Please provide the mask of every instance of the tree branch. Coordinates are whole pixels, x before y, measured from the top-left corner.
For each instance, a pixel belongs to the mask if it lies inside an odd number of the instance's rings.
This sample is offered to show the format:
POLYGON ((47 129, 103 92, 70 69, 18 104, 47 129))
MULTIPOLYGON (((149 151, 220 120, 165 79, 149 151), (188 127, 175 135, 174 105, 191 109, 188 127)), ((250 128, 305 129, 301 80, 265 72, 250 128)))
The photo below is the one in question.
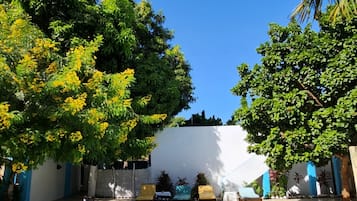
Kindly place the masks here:
POLYGON ((319 99, 302 83, 298 80, 297 81, 301 87, 305 90, 306 90, 307 94, 315 101, 318 106, 323 107, 323 105, 319 99))

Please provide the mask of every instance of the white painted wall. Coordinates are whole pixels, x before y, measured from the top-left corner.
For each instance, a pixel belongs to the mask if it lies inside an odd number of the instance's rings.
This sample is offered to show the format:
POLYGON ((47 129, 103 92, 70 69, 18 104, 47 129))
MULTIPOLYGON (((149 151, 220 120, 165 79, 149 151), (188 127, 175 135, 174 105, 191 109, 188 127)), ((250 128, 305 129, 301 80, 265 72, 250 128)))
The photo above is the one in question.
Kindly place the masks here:
POLYGON ((146 183, 151 183, 151 178, 150 174, 151 170, 152 169, 149 168, 145 169, 138 169, 134 170, 130 169, 122 169, 118 170, 106 169, 107 170, 99 169, 97 172, 97 177, 95 193, 97 197, 108 197, 126 199, 131 199, 138 195, 140 188, 141 184, 146 183))
POLYGON ((167 128, 156 135, 156 140, 157 146, 153 151, 151 157, 153 183, 154 183, 162 170, 166 171, 170 176, 174 183, 177 181, 178 177, 186 178, 190 185, 194 184, 196 176, 199 172, 203 172, 214 187, 217 195, 222 191, 222 184, 236 188, 243 185, 246 182, 251 182, 263 174, 268 168, 264 162, 264 158, 247 152, 247 143, 244 139, 247 133, 239 126, 203 126, 201 127, 185 127, 167 128))
POLYGON ((63 198, 64 194, 65 180, 65 168, 66 170, 65 164, 60 164, 63 168, 57 169, 57 163, 51 160, 48 160, 41 166, 37 169, 32 171, 30 201, 42 201, 57 200, 63 198))

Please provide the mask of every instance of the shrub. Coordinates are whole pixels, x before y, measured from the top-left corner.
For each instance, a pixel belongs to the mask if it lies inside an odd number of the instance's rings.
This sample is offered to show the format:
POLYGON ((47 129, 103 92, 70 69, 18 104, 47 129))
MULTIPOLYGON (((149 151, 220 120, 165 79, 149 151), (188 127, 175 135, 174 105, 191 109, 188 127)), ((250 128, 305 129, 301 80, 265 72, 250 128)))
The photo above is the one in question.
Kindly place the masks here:
POLYGON ((172 196, 174 193, 174 187, 170 177, 169 174, 164 171, 161 171, 161 173, 159 177, 157 178, 156 189, 158 192, 163 191, 167 191, 171 192, 172 196))
POLYGON ((196 177, 196 180, 194 185, 191 191, 191 199, 196 199, 194 198, 198 199, 198 186, 201 185, 208 185, 209 183, 204 173, 198 173, 196 177))

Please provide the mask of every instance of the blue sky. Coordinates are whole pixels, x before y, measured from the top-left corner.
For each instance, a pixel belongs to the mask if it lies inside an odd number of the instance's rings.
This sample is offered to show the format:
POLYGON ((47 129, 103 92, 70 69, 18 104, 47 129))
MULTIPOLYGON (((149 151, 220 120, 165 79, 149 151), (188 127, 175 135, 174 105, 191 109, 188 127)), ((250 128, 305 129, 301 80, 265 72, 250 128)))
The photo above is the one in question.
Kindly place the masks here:
POLYGON ((242 63, 253 65, 260 62, 261 57, 256 53, 256 49, 261 44, 269 40, 267 33, 270 23, 277 23, 284 26, 288 24, 290 15, 292 11, 301 0, 251 0, 247 1, 233 0, 216 1, 210 0, 150 0, 151 4, 155 11, 162 11, 166 18, 165 27, 174 31, 175 39, 170 43, 179 45, 192 69, 191 73, 193 84, 195 88, 194 95, 197 100, 190 105, 191 109, 182 112, 178 114, 186 119, 190 118, 192 114, 199 113, 204 109, 207 117, 214 115, 222 119, 224 124, 229 119, 236 109, 240 107, 240 102, 239 97, 233 95, 230 90, 235 86, 239 79, 236 67, 242 63))

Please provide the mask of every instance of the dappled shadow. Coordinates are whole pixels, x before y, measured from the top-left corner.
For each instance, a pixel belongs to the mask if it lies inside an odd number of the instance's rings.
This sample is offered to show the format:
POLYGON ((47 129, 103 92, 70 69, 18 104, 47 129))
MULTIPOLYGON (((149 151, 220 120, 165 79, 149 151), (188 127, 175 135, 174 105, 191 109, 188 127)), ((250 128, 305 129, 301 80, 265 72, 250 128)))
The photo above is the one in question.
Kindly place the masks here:
POLYGON ((204 173, 214 187, 216 191, 219 186, 218 180, 221 173, 223 165, 220 157, 221 153, 220 141, 221 135, 215 126, 203 126, 201 127, 187 127, 169 128, 165 130, 157 135, 157 141, 158 145, 152 153, 152 178, 155 180, 163 170, 169 174, 174 183, 176 182, 178 178, 186 178, 187 182, 192 186, 194 185, 196 177, 198 173, 204 173))

